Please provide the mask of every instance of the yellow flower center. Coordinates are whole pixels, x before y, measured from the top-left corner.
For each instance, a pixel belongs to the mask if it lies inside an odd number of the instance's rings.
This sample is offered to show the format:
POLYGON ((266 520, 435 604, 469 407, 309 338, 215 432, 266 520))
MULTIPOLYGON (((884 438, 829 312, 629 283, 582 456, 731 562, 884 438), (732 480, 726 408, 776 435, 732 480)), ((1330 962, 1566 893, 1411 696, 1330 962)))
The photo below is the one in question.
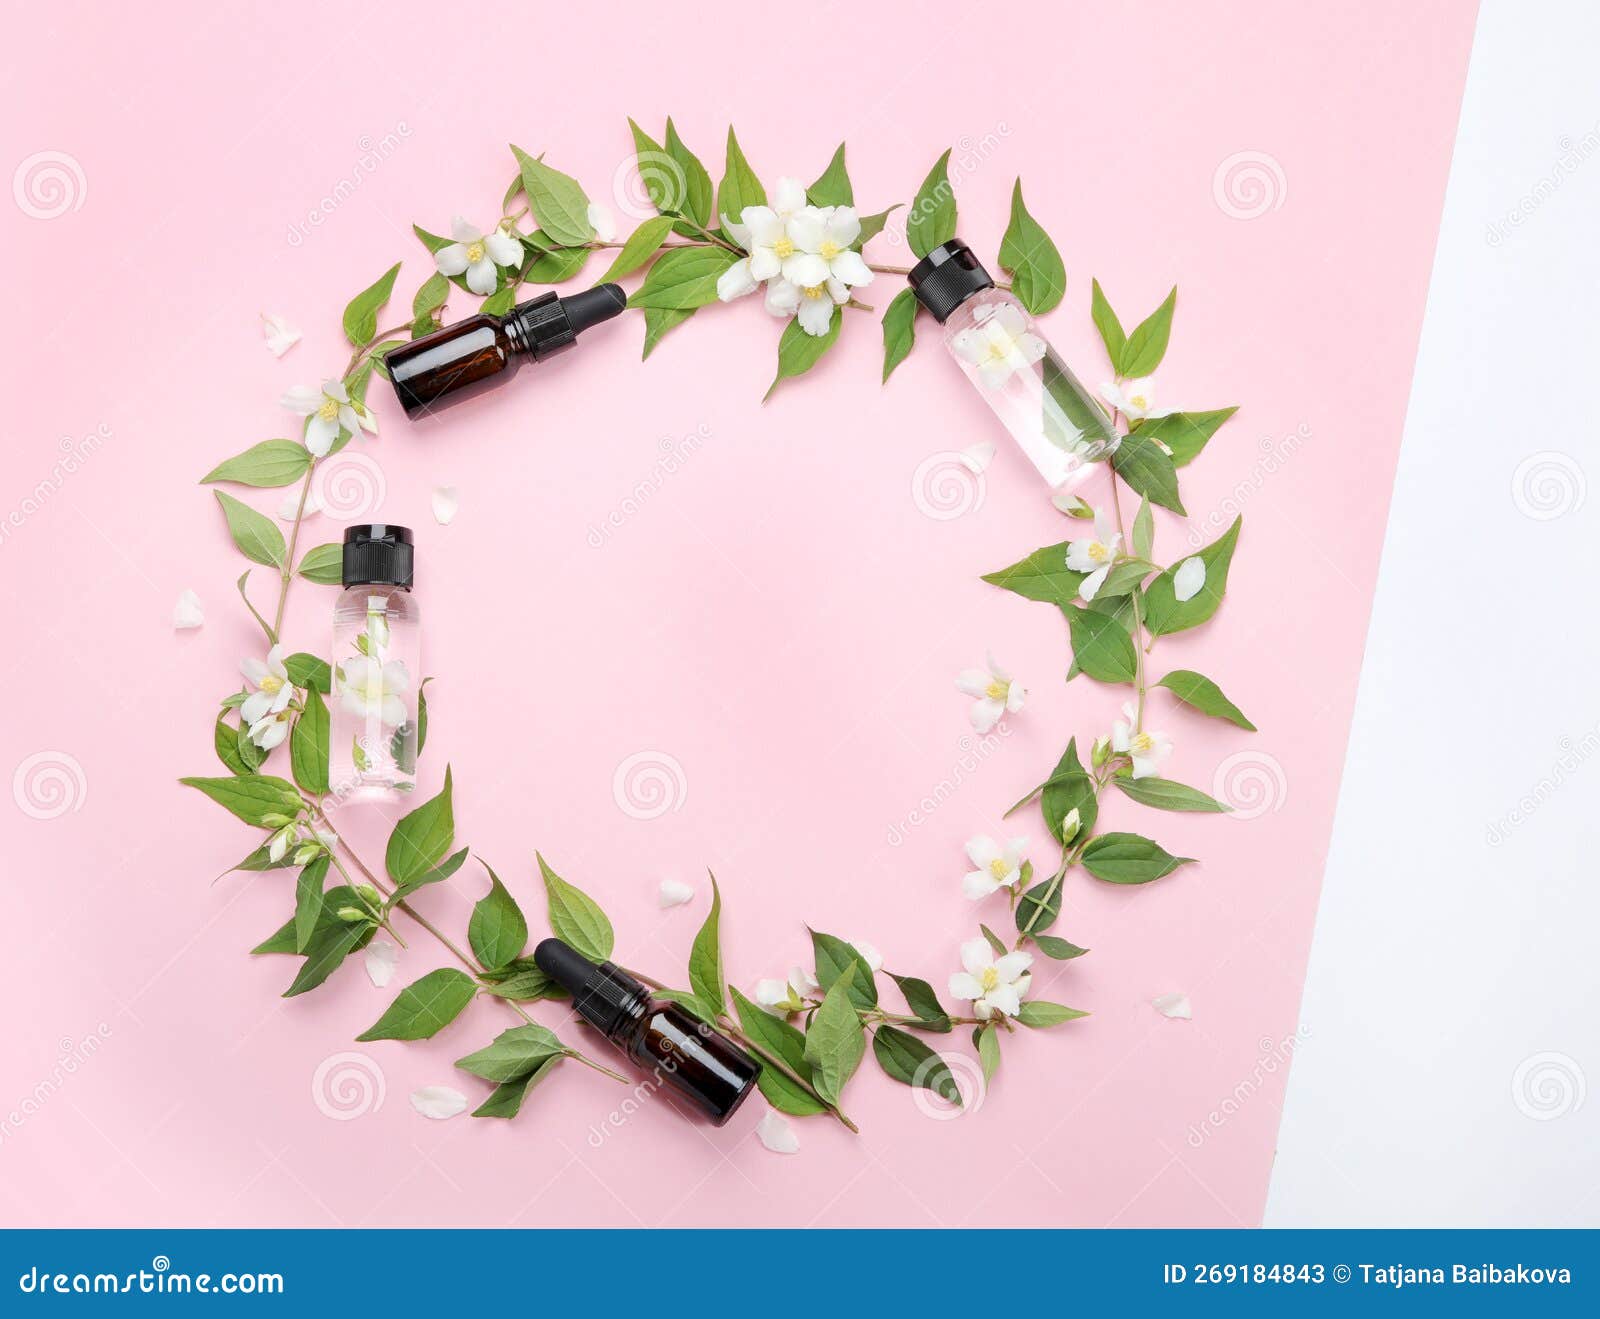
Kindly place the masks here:
POLYGON ((479 241, 469 245, 467 249, 467 258, 470 264, 476 264, 484 260, 485 248, 483 242, 479 241))
POLYGON ((266 693, 276 693, 282 686, 282 680, 274 675, 268 674, 261 679, 259 683, 260 690, 266 693))
POLYGON ((326 396, 318 411, 319 418, 325 421, 333 421, 337 419, 340 405, 338 401, 326 396))
POLYGON ((1141 393, 1130 396, 1129 402, 1137 409, 1144 410, 1148 407, 1147 397, 1141 393))
POLYGON ((827 291, 825 285, 818 285, 814 286, 803 288, 803 296, 808 299, 813 300, 820 299, 826 295, 827 291))
POLYGON ((1011 869, 1004 858, 996 858, 989 863, 989 869, 992 876, 997 880, 1003 881, 1011 869))
POLYGON ((1007 697, 1010 683, 994 680, 985 688, 985 694, 989 699, 1002 700, 1007 697))
POLYGON ((1133 754, 1143 756, 1147 755, 1154 750, 1156 744, 1154 738, 1150 733, 1141 731, 1130 740, 1130 750, 1133 754))
POLYGON ((819 253, 824 260, 831 261, 843 251, 842 247, 830 239, 825 239, 821 245, 819 253))
POLYGON ((999 986, 999 974, 995 967, 989 966, 978 977, 985 994, 994 990, 999 986))
POLYGON ((1107 561, 1111 556, 1111 551, 1104 543, 1092 541, 1087 551, 1088 556, 1093 562, 1100 563, 1107 561))
POLYGON ((772 251, 781 261, 792 256, 796 250, 793 241, 786 235, 780 237, 772 246, 772 251))

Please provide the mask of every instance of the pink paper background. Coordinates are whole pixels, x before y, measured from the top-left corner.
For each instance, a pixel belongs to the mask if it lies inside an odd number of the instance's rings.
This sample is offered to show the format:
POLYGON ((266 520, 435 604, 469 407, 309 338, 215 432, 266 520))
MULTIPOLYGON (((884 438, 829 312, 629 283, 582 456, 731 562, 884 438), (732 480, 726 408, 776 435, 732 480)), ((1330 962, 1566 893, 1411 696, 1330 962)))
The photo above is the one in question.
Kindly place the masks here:
MULTIPOLYGON (((1309 940, 1471 30, 1472 4, 1374 2, 1329 9, 1226 4, 1013 5, 965 35, 924 7, 831 5, 785 31, 651 7, 566 20, 548 52, 538 12, 373 4, 143 10, 72 3, 32 12, 7 54, 0 162, 65 151, 82 167, 81 206, 47 222, 0 207, 8 269, 10 383, 0 567, 1 771, 48 751, 82 768, 71 811, 43 820, 4 802, 5 952, 0 1110, 27 1108, 0 1138, 0 1220, 55 1225, 589 1224, 1228 1225, 1259 1223, 1309 940), (1074 875, 1058 930, 1094 953, 1038 972, 1035 992, 1094 1012, 1058 1032, 1014 1037, 980 1112, 940 1123, 868 1065, 848 1096, 860 1138, 823 1119, 799 1122, 802 1153, 783 1160, 755 1141, 759 1100, 718 1133, 651 1101, 595 1147, 589 1136, 627 1093, 576 1065, 561 1069, 514 1123, 422 1120, 406 1099, 421 1084, 484 1090, 450 1063, 511 1022, 488 1001, 429 1044, 351 1044, 388 1001, 353 962, 319 993, 282 1001, 291 962, 244 956, 291 908, 289 872, 208 882, 255 837, 175 779, 214 772, 210 716, 259 638, 231 588, 241 568, 200 474, 221 458, 290 428, 277 393, 339 370, 343 301, 401 256, 400 313, 431 265, 408 225, 443 230, 456 209, 489 224, 511 171, 508 138, 575 174, 602 200, 630 149, 625 113, 657 128, 668 109, 717 176, 729 118, 762 176, 817 174, 843 137, 863 211, 908 199, 938 151, 955 142, 962 234, 986 255, 998 245, 1015 174, 1066 257, 1070 291, 1048 332, 1091 383, 1106 375, 1086 310, 1093 274, 1131 324, 1181 285, 1162 398, 1181 407, 1242 406, 1183 484, 1192 515, 1246 515, 1228 601, 1212 627, 1159 645, 1155 668, 1196 667, 1216 678, 1261 727, 1257 736, 1156 703, 1177 744, 1170 775, 1208 788, 1226 757, 1250 751, 1270 809, 1249 821, 1160 815, 1109 802, 1104 825, 1144 828, 1204 863, 1145 889, 1120 890, 1074 875), (313 1100, 316 1069, 352 1049, 382 1073, 385 1101, 355 1120, 331 1121, 313 1100), (1218 164, 1239 151, 1266 153, 1282 168, 1276 209, 1242 221, 1213 197, 1218 164), (284 312, 307 336, 281 363, 261 346, 257 312, 284 312), (64 444, 105 427, 87 462, 44 495, 64 444), (205 629, 175 635, 169 613, 186 586, 205 600, 205 629), (1194 1021, 1164 1020, 1151 997, 1188 992, 1194 1021), (395 148, 351 190, 360 158, 389 136, 395 148), (1192 1135, 1244 1083, 1246 1097, 1219 1128, 1192 1135), (1298 432, 1292 456, 1263 473, 1264 454, 1298 432)), ((1121 694, 1062 677, 1069 656, 1061 616, 977 580, 1069 529, 930 335, 885 389, 876 321, 857 315, 825 366, 761 406, 779 328, 752 302, 702 313, 641 366, 634 316, 442 426, 410 429, 377 381, 381 437, 360 449, 386 486, 381 515, 416 527, 434 718, 424 787, 455 767, 458 838, 495 865, 542 929, 533 848, 602 901, 619 927, 619 957, 676 980, 718 873, 730 979, 745 988, 807 956, 805 924, 878 943, 892 968, 943 983, 980 914, 960 895, 961 845, 1043 775, 1073 732, 1085 743, 1108 726, 1121 694), (924 515, 911 491, 922 460, 988 439, 1002 441, 976 510, 946 521, 924 515), (1032 692, 992 751, 973 743, 952 677, 991 647, 1032 692), (617 765, 641 750, 671 756, 687 787, 660 819, 630 819, 612 793, 617 765), (625 501, 661 472, 665 442, 704 435, 637 508, 625 501), (438 483, 462 489, 456 523, 436 526, 427 499, 438 483), (698 885, 693 907, 657 911, 661 877, 698 885), (961 781, 919 824, 907 816, 947 778, 961 781)), ((290 605, 290 647, 323 647, 333 591, 300 583, 290 605)), ((418 904, 457 933, 485 883, 476 863, 418 904)), ((416 930, 395 986, 444 960, 416 930)), ((376 860, 386 822, 368 817, 348 833, 376 860)), ((1163 514, 1158 545, 1177 555, 1184 532, 1163 514)), ((302 545, 337 538, 325 517, 302 545)))

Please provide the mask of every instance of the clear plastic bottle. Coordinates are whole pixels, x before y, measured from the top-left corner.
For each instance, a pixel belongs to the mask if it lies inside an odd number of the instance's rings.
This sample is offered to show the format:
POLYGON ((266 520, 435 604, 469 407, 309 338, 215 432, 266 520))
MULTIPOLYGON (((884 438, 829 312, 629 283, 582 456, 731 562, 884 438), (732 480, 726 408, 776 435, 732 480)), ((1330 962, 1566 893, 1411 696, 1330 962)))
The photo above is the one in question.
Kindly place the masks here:
POLYGON ((918 300, 942 326, 946 347, 1053 491, 1068 492, 1088 474, 1093 463, 1109 458, 1120 441, 1106 415, 1043 336, 1026 308, 1012 294, 999 289, 965 243, 953 240, 935 249, 910 271, 909 282, 918 300))
POLYGON ((343 547, 342 578, 344 587, 334 611, 330 753, 330 790, 338 801, 386 799, 415 790, 420 671, 420 617, 412 590, 414 554, 410 530, 385 523, 347 527, 343 547))

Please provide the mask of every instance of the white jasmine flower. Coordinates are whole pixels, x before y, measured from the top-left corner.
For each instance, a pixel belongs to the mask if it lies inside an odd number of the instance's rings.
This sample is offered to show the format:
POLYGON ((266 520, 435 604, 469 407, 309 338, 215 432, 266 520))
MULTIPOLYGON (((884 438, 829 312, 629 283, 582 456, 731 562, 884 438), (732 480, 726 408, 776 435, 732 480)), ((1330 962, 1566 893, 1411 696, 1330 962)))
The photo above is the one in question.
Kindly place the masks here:
POLYGON ((301 385, 293 386, 280 397, 280 405, 297 415, 309 418, 305 434, 305 445, 314 456, 321 457, 327 454, 343 429, 354 435, 362 430, 377 431, 376 423, 362 404, 351 399, 344 384, 338 380, 325 380, 319 388, 301 385))
MULTIPOLYGON (((789 219, 806 205, 804 187, 797 179, 786 177, 780 179, 769 205, 745 207, 737 219, 725 213, 721 217, 724 228, 735 243, 748 253, 719 277, 717 288, 719 299, 726 302, 751 293, 765 280, 773 278, 781 267, 782 258, 775 255, 776 249, 782 246, 778 233, 786 230, 789 219), (765 253, 759 263, 760 269, 772 273, 759 275, 752 271, 752 260, 755 254, 751 223, 752 213, 764 236, 772 240, 764 245, 765 253), (776 230, 771 222, 774 218, 778 223, 776 230), (773 258, 779 262, 778 267, 773 267, 773 258)), ((793 307, 787 311, 773 314, 792 315, 793 307)), ((774 311, 769 301, 768 310, 774 311)))
POLYGON ((287 708, 270 712, 250 724, 248 730, 248 738, 263 751, 270 751, 282 743, 288 737, 293 711, 287 708))
POLYGON ((849 287, 864 286, 872 282, 874 276, 861 255, 851 247, 859 236, 861 226, 855 210, 848 206, 822 208, 807 206, 798 211, 788 223, 788 234, 809 260, 794 262, 794 270, 785 269, 785 277, 803 286, 813 286, 829 282, 849 287))
POLYGON ((485 295, 495 292, 496 266, 517 267, 524 257, 521 243, 498 227, 489 235, 485 235, 461 216, 453 217, 452 232, 453 243, 439 250, 434 256, 437 269, 449 278, 465 274, 467 287, 476 294, 485 295))
MULTIPOLYGON (((739 219, 749 242, 743 243, 749 254, 750 274, 758 283, 781 275, 792 283, 804 285, 821 283, 829 277, 829 265, 813 251, 807 250, 802 244, 796 229, 802 215, 813 209, 802 205, 792 210, 788 209, 795 199, 790 187, 802 189, 796 180, 782 180, 777 205, 757 205, 744 208, 739 219)), ((809 236, 813 230, 805 227, 804 232, 809 236)))
POLYGON ((795 1154, 799 1148, 799 1140, 790 1122, 770 1108, 757 1125, 756 1132, 759 1141, 769 1151, 780 1154, 795 1154))
POLYGON ((294 693, 282 655, 282 646, 274 645, 264 660, 248 657, 240 662, 241 672, 252 690, 240 707, 240 718, 246 725, 254 725, 270 714, 276 714, 286 708, 294 693))
POLYGON ((811 973, 797 966, 791 970, 788 980, 764 979, 758 981, 755 988, 755 996, 757 1003, 778 1015, 783 1015, 804 1010, 808 998, 817 994, 820 990, 819 982, 811 973))
POLYGON ((980 835, 972 838, 965 844, 967 854, 975 868, 964 877, 963 892, 967 898, 977 900, 987 896, 1002 888, 1008 888, 1019 882, 1025 859, 1023 853, 1028 841, 1025 837, 1013 838, 1003 845, 990 837, 980 835))
POLYGON ((719 301, 729 302, 753 292, 760 284, 750 272, 750 258, 742 258, 728 268, 719 276, 716 287, 719 301))
POLYGON ((1167 416, 1171 409, 1162 410, 1156 407, 1155 383, 1151 376, 1129 380, 1102 383, 1100 390, 1103 397, 1115 408, 1134 420, 1167 416))
POLYGON ((303 337, 300 330, 289 323, 281 316, 275 314, 261 313, 262 327, 267 346, 275 357, 280 358, 296 343, 303 337))
POLYGON ((1180 602, 1186 602, 1198 593, 1204 585, 1206 578, 1206 563, 1200 556, 1192 556, 1180 564, 1174 575, 1173 582, 1175 598, 1180 602))
POLYGON ((998 666, 990 652, 986 655, 987 671, 975 668, 963 670, 956 679, 956 687, 963 693, 977 698, 969 713, 973 727, 981 734, 988 733, 1008 713, 1014 713, 1022 710, 1026 694, 1025 689, 998 666))
POLYGON ((1137 729, 1137 713, 1135 703, 1129 702, 1123 706, 1124 720, 1115 721, 1111 736, 1111 746, 1114 751, 1129 755, 1132 761, 1132 777, 1136 779, 1155 774, 1161 761, 1170 755, 1173 748, 1172 743, 1164 734, 1144 729, 1137 729))
POLYGON ((205 617, 202 604, 196 592, 191 589, 185 589, 179 596, 173 611, 173 627, 179 630, 195 629, 203 625, 205 617))
POLYGON ((322 513, 322 506, 314 488, 306 491, 303 509, 301 503, 301 491, 292 489, 284 497, 277 510, 277 516, 281 521, 293 522, 297 514, 304 520, 322 513))
POLYGON ((1078 589, 1084 602, 1092 600, 1112 567, 1121 542, 1121 536, 1104 517, 1099 508, 1094 508, 1094 536, 1069 541, 1066 565, 1071 571, 1089 574, 1078 589))
POLYGON ((603 242, 610 242, 614 240, 617 232, 614 218, 610 210, 600 203, 591 202, 587 208, 586 217, 597 239, 603 242))
POLYGON ((410 1096, 410 1101, 414 1109, 424 1117, 437 1120, 449 1119, 466 1110, 469 1102, 461 1092, 446 1086, 426 1086, 413 1091, 410 1096))
POLYGON ((974 1002, 974 1016, 985 1020, 995 1015, 1014 1016, 1020 1009, 1022 997, 1032 980, 1027 973, 1033 958, 1028 952, 1012 952, 996 958, 987 940, 980 936, 961 944, 961 958, 964 970, 949 977, 949 992, 953 997, 974 1002))
POLYGON ((827 333, 832 319, 834 308, 849 301, 850 295, 848 287, 835 280, 830 279, 820 284, 799 288, 796 313, 802 328, 807 334, 818 337, 827 333))
POLYGON ((1017 372, 1028 371, 1045 356, 1045 341, 1028 329, 1026 319, 1020 310, 1008 303, 985 304, 979 308, 973 325, 956 333, 951 345, 961 359, 977 367, 981 384, 991 390, 1002 388, 1017 372))
POLYGON ((349 713, 363 719, 377 716, 384 726, 393 727, 403 723, 406 717, 406 707, 401 698, 410 690, 410 676, 403 662, 399 660, 381 662, 373 658, 358 655, 342 661, 338 665, 339 688, 342 706, 349 713))

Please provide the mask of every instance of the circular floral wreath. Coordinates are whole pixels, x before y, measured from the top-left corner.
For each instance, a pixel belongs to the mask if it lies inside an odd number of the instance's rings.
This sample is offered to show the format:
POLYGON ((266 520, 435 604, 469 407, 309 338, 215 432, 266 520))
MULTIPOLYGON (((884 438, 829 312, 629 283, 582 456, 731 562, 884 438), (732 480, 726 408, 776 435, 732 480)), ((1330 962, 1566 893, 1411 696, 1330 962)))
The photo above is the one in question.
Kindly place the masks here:
MULTIPOLYGON (((525 1005, 562 995, 528 956, 529 925, 517 901, 485 862, 492 887, 473 909, 463 948, 412 905, 418 891, 451 877, 469 857, 455 842, 450 768, 439 791, 395 824, 381 864, 366 861, 332 828, 329 705, 341 676, 324 658, 287 648, 280 633, 293 582, 340 583, 340 545, 298 549, 315 473, 323 460, 378 426, 364 399, 389 350, 439 327, 453 289, 480 299, 481 312, 509 312, 521 286, 571 280, 600 252, 615 253, 604 279, 644 275, 627 304, 643 313, 645 354, 702 307, 762 290, 765 310, 784 320, 773 386, 808 372, 835 343, 876 275, 908 273, 865 257, 898 206, 858 215, 843 145, 811 186, 784 177, 769 196, 730 129, 719 185, 667 120, 661 143, 632 123, 634 176, 651 203, 625 241, 576 180, 514 146, 517 170, 487 235, 457 216, 449 239, 413 226, 436 268, 413 294, 410 322, 380 331, 377 318, 393 296, 399 263, 348 302, 342 324, 353 351, 339 376, 284 394, 283 405, 304 418, 301 440, 268 439, 219 464, 202 481, 256 488, 297 487, 280 512, 289 529, 221 489, 214 492, 237 550, 277 575, 277 601, 265 614, 250 602, 248 569, 237 587, 269 650, 242 663, 246 686, 222 699, 213 741, 226 775, 182 779, 265 835, 233 871, 294 870, 294 912, 252 952, 300 958, 287 997, 316 989, 358 950, 375 984, 389 983, 403 919, 437 941, 455 962, 408 984, 360 1040, 432 1038, 481 995, 500 999, 519 1021, 456 1065, 494 1085, 473 1115, 513 1118, 531 1088, 565 1058, 625 1080, 531 1017, 525 1005), (289 777, 267 772, 274 748, 286 742, 289 777)), ((964 892, 977 902, 1006 901, 1014 934, 1004 939, 986 923, 964 944, 946 996, 970 1006, 952 1013, 928 980, 886 970, 873 947, 812 930, 813 968, 757 984, 750 998, 724 981, 716 878, 709 913, 691 945, 685 988, 632 973, 761 1058, 760 1089, 773 1110, 795 1116, 828 1114, 855 1131, 841 1101, 869 1045, 881 1071, 950 1107, 965 1102, 996 1073, 1005 1035, 1057 1026, 1086 1014, 1028 996, 1033 958, 1072 960, 1088 951, 1055 934, 1062 884, 1074 867, 1107 884, 1147 884, 1190 862, 1138 833, 1095 831, 1099 799, 1109 788, 1155 810, 1223 812, 1224 802, 1156 773, 1172 743, 1148 724, 1154 692, 1253 732, 1254 726, 1209 677, 1179 669, 1151 681, 1151 650, 1159 638, 1209 621, 1221 603, 1241 521, 1164 567, 1155 557, 1155 505, 1185 517, 1177 476, 1235 410, 1159 411, 1151 377, 1166 352, 1177 292, 1127 334, 1096 280, 1090 307, 1114 376, 1101 390, 1121 440, 1108 463, 1109 511, 1061 495, 1056 507, 1093 527, 983 577, 986 582, 1063 611, 1069 624, 1073 676, 1131 687, 1123 718, 1081 754, 1075 737, 1035 789, 1005 814, 1036 806, 1061 855, 1048 878, 1038 878, 1021 840, 970 839, 964 892), (977 1058, 937 1053, 925 1038, 969 1028, 977 1058), (905 1010, 880 998, 880 975, 893 982, 905 1010), (1121 487, 1139 498, 1130 524, 1124 521, 1121 487)), ((1036 316, 1063 301, 1066 271, 1054 243, 1026 208, 1018 179, 998 260, 1013 294, 1036 316)), ((612 956, 613 925, 596 901, 537 856, 551 931, 595 961, 612 956)), ((947 150, 929 172, 905 215, 904 241, 918 258, 955 236, 957 213, 947 150)), ((993 662, 958 676, 980 734, 1023 706, 1026 692, 993 662)), ((904 288, 881 315, 884 380, 912 350, 920 309, 904 288)), ((406 730, 420 753, 428 736, 425 679, 406 730)), ((299 335, 278 317, 265 317, 268 346, 280 357, 299 335)), ((775 1148, 792 1147, 792 1131, 770 1114, 762 1134, 775 1148)))

